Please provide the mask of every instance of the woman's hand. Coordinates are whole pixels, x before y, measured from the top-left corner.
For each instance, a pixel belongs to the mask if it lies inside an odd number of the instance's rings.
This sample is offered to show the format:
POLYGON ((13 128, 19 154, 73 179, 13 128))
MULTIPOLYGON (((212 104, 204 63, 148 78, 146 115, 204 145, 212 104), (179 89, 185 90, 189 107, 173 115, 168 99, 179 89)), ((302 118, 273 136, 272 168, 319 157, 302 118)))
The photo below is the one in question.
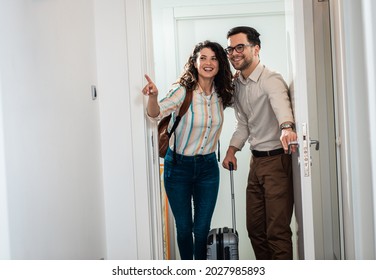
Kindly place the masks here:
POLYGON ((145 73, 145 77, 148 83, 146 85, 143 89, 142 91, 144 95, 149 96, 157 96, 158 94, 158 90, 156 86, 149 76, 146 74, 145 73))
POLYGON ((149 97, 148 99, 147 108, 147 113, 150 117, 154 118, 158 116, 160 112, 160 108, 158 102, 158 90, 156 86, 149 76, 145 73, 145 77, 148 82, 142 91, 143 94, 149 97))

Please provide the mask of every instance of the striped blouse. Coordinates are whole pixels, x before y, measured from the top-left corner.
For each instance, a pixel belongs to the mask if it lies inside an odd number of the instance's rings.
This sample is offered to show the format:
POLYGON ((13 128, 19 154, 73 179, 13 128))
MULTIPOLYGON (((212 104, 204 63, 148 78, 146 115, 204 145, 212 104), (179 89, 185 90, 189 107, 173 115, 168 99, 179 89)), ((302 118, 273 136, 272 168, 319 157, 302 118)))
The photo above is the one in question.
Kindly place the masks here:
MULTIPOLYGON (((170 139, 170 149, 173 150, 175 133, 176 137, 176 152, 185 156, 202 155, 208 154, 216 151, 217 145, 222 128, 223 120, 223 106, 221 98, 219 98, 213 86, 212 94, 207 97, 199 86, 193 91, 192 102, 186 113, 182 118, 174 133, 170 139)), ((184 100, 186 93, 186 88, 180 85, 175 85, 169 92, 166 97, 159 101, 160 113, 156 119, 160 119, 168 115, 172 112, 172 117, 169 126, 170 130, 177 115, 180 107, 184 100)))

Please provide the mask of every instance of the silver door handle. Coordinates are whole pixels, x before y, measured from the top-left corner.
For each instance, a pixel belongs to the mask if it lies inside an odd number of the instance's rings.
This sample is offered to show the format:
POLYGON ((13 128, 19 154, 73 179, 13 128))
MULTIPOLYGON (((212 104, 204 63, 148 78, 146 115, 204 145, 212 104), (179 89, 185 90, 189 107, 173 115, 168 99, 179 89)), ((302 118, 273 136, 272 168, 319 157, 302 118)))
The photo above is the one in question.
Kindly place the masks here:
MULTIPOLYGON (((293 141, 289 143, 288 146, 288 154, 291 154, 291 146, 296 145, 298 147, 299 147, 299 143, 297 141, 293 141)), ((310 146, 314 144, 315 146, 315 150, 319 150, 319 141, 317 140, 310 140, 310 146)))
POLYGON ((299 145, 298 141, 292 141, 288 143, 288 154, 291 154, 291 146, 296 145, 298 149, 299 145))
POLYGON ((319 141, 317 140, 310 140, 310 146, 314 144, 315 144, 315 150, 319 150, 319 141))

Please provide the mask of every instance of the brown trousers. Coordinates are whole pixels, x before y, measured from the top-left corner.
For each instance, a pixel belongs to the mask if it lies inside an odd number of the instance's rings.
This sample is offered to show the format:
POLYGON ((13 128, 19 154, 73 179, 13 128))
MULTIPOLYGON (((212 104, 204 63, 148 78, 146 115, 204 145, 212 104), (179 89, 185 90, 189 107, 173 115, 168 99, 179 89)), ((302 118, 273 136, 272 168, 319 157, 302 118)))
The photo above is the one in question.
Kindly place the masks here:
POLYGON ((293 259, 292 246, 292 234, 290 226, 293 209, 293 192, 291 155, 281 154, 281 155, 262 157, 252 157, 251 161, 246 194, 246 204, 247 226, 248 233, 256 258, 262 260, 293 259))

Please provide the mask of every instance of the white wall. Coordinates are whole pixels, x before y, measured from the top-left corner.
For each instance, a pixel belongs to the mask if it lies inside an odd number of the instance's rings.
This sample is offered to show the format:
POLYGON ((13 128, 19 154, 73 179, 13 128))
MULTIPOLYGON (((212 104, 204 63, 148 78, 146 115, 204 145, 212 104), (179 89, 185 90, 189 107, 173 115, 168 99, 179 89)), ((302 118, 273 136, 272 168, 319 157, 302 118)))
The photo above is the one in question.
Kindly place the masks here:
POLYGON ((99 108, 98 101, 92 101, 90 87, 96 84, 96 75, 93 2, 88 0, 70 1, 43 1, 9 0, 0 2, 0 34, 1 38, 0 53, 1 68, 0 73, 2 106, 0 110, 2 114, 0 152, 4 146, 4 154, 1 154, 1 172, 6 174, 1 179, 1 184, 2 207, 7 207, 1 216, 2 240, 4 231, 9 230, 9 254, 1 257, 16 259, 100 259, 106 256, 105 245, 104 216, 99 117, 99 108))
POLYGON ((1 114, 0 123, 0 188, 1 202, 0 227, 1 259, 144 259, 161 258, 160 222, 158 218, 158 200, 151 201, 151 193, 160 191, 151 182, 149 175, 155 173, 148 164, 147 142, 150 143, 148 124, 144 117, 144 101, 141 92, 148 62, 143 47, 147 45, 146 24, 147 3, 143 1, 113 0, 46 1, 10 0, 1 2, 0 17, 0 71, 1 114), (98 97, 94 102, 91 98, 91 85, 97 85, 98 97))

